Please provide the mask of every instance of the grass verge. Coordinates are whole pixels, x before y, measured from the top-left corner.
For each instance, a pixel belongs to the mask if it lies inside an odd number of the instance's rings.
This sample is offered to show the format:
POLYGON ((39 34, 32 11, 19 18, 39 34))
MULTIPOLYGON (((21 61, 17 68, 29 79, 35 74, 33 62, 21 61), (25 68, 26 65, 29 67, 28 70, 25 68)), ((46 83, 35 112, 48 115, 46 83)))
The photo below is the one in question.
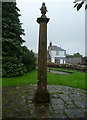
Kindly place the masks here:
MULTIPOLYGON (((47 78, 48 84, 49 85, 60 85, 69 86, 82 89, 87 89, 86 86, 85 72, 74 71, 70 70, 60 69, 63 71, 72 72, 74 73, 61 75, 60 74, 56 74, 48 72, 47 78)), ((7 78, 2 78, 2 87, 9 86, 16 86, 21 85, 32 84, 36 84, 37 82, 37 71, 35 70, 33 71, 25 74, 25 75, 17 77, 7 78)), ((61 70, 58 68, 56 68, 56 70, 61 70)))

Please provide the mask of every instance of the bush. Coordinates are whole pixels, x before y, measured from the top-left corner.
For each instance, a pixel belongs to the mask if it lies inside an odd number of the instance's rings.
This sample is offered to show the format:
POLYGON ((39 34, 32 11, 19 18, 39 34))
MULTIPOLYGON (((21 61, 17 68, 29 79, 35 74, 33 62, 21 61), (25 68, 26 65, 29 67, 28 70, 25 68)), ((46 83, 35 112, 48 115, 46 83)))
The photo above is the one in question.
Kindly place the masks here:
MULTIPOLYGON (((26 72, 26 69, 24 65, 18 61, 16 61, 18 60, 14 58, 14 60, 11 58, 10 57, 8 62, 8 59, 4 64, 4 60, 3 61, 2 72, 2 76, 5 77, 13 77, 17 76, 22 75, 26 72), (12 60, 13 60, 13 61, 12 62, 12 60)), ((7 58, 3 58, 5 59, 7 58)))
POLYGON ((61 64, 51 63, 47 65, 50 67, 58 68, 62 68, 71 69, 77 70, 86 71, 87 69, 87 67, 83 65, 81 65, 73 64, 75 65, 71 64, 61 64))
POLYGON ((22 62, 24 65, 27 71, 28 72, 36 68, 35 61, 35 57, 33 52, 28 50, 29 49, 25 46, 23 46, 22 49, 23 50, 22 53, 22 62))

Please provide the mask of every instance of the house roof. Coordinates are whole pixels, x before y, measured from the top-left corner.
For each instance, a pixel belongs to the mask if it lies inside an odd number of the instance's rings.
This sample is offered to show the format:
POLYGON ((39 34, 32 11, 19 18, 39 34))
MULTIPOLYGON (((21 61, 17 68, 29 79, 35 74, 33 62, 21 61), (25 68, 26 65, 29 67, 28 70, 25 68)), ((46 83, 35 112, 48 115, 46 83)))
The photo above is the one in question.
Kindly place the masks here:
POLYGON ((52 51, 67 51, 65 50, 60 47, 53 45, 52 46, 48 46, 50 47, 52 51))

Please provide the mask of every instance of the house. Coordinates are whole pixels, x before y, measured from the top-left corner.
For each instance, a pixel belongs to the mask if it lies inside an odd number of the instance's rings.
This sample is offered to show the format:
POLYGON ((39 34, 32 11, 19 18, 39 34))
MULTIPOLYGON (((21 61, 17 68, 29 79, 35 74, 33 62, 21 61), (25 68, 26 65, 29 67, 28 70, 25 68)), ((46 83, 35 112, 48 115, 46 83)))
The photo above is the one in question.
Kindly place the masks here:
POLYGON ((53 63, 65 64, 66 62, 66 50, 65 50, 60 47, 53 45, 52 44, 50 41, 48 48, 49 53, 50 57, 50 61, 53 63))

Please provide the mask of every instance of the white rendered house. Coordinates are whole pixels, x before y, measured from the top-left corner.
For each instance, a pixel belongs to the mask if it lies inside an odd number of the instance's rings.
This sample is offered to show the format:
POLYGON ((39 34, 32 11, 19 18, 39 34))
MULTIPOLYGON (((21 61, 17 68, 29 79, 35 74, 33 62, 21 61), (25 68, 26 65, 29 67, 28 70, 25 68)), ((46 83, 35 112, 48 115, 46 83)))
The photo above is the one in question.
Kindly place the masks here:
POLYGON ((66 62, 66 50, 65 50, 60 47, 58 47, 54 45, 52 45, 51 41, 48 47, 48 49, 51 61, 53 63, 65 64, 66 62))

